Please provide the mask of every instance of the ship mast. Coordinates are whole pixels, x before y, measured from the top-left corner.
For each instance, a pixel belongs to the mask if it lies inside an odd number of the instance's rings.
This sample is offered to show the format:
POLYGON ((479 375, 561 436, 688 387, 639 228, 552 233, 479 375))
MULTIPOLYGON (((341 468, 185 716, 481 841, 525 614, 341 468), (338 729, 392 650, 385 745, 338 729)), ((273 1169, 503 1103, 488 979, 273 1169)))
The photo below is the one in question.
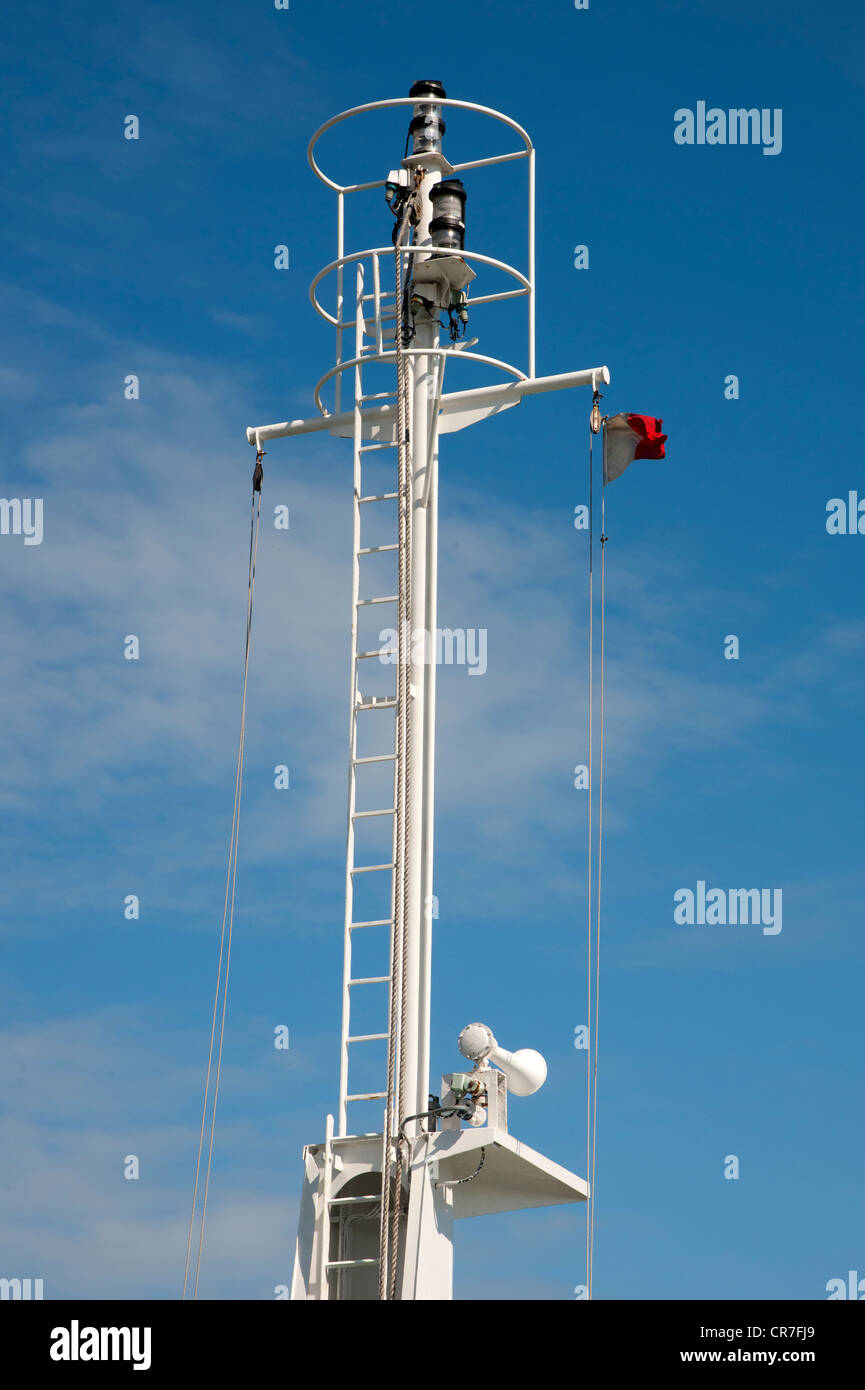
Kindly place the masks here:
POLYGON ((260 453, 268 440, 321 430, 353 440, 353 534, 349 778, 338 1123, 328 1116, 324 1142, 306 1146, 292 1299, 446 1299, 452 1297, 452 1226, 459 1217, 586 1199, 586 1182, 514 1140, 507 1130, 507 1093, 530 1094, 547 1075, 543 1059, 529 1050, 508 1054, 484 1025, 472 1024, 461 1033, 459 1047, 472 1068, 442 1076, 440 1105, 430 1106, 430 1002, 433 865, 438 477, 438 437, 519 404, 523 396, 579 385, 597 390, 610 379, 606 366, 548 377, 535 376, 534 149, 526 132, 511 118, 472 103, 449 99, 439 81, 416 81, 408 97, 368 103, 332 118, 311 138, 310 167, 337 195, 337 258, 312 281, 312 305, 336 330, 336 363, 314 388, 319 417, 249 428, 247 437, 260 453), (526 271, 465 247, 465 172, 525 159, 528 167, 526 271), (410 107, 408 153, 383 179, 343 186, 324 173, 315 156, 319 140, 332 126, 375 110, 410 107), (469 312, 505 298, 526 299, 528 326, 525 370, 473 350, 464 335, 469 312), (443 152, 445 117, 463 110, 483 114, 518 136, 519 149, 451 165, 443 152), (394 246, 345 251, 346 199, 382 188, 394 219, 394 246), (443 392, 444 379, 469 360, 505 375, 504 382, 443 392), (392 799, 371 805, 367 788, 384 767, 392 769, 392 799), (370 615, 397 630, 396 650, 369 641, 370 615), (396 559, 396 579, 383 587, 372 571, 373 556, 396 559), (394 674, 394 687, 378 693, 370 673, 378 667, 394 674), (382 542, 380 520, 386 507, 398 517, 391 538, 382 542), (364 858, 367 831, 378 832, 378 855, 364 858), (323 304, 323 282, 335 283, 333 310, 323 304), (470 297, 471 284, 480 276, 494 288, 470 297), (342 409, 343 382, 354 388, 351 409, 342 409), (384 464, 392 470, 392 484, 368 483, 382 477, 384 464), (450 325, 450 342, 441 343, 442 319, 450 325), (332 407, 321 395, 333 383, 332 407))

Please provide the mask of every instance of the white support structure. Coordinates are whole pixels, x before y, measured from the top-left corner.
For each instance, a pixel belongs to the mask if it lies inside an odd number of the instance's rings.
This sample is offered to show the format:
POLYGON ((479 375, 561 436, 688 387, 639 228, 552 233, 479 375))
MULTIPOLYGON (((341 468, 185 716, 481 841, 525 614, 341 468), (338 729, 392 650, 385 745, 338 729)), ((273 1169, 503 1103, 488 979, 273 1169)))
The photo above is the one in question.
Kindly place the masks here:
POLYGON ((322 171, 314 157, 318 139, 332 126, 368 111, 419 106, 415 96, 365 104, 331 119, 311 138, 308 160, 317 176, 337 194, 337 258, 312 281, 311 303, 336 330, 336 362, 314 389, 319 417, 248 428, 247 439, 260 451, 268 440, 324 430, 353 441, 353 529, 348 800, 339 1099, 336 1129, 328 1115, 325 1143, 307 1146, 292 1299, 371 1299, 379 1297, 379 1239, 384 1173, 391 1163, 400 1128, 408 1141, 399 1200, 398 1299, 449 1299, 452 1295, 452 1229, 455 1218, 586 1199, 586 1183, 511 1138, 501 1108, 490 1106, 488 1125, 460 1128, 459 1118, 434 1131, 406 1118, 428 1110, 433 857, 438 489, 438 437, 519 404, 524 396, 578 386, 600 387, 610 381, 606 366, 548 377, 535 377, 534 151, 528 135, 515 121, 487 108, 441 96, 423 100, 434 107, 482 113, 520 135, 521 149, 450 166, 439 147, 403 159, 417 214, 412 243, 402 249, 404 273, 419 296, 405 353, 411 478, 411 567, 409 635, 428 634, 428 645, 410 640, 409 825, 404 858, 397 841, 399 690, 370 691, 365 676, 384 651, 365 636, 364 615, 371 610, 396 629, 399 594, 396 580, 377 591, 368 574, 367 556, 400 555, 396 521, 390 538, 367 543, 369 520, 378 509, 397 510, 398 393, 368 389, 369 367, 394 369, 399 312, 394 289, 394 247, 345 253, 345 197, 385 187, 387 180, 341 186, 322 171), (488 256, 460 248, 443 250, 431 231, 433 187, 445 177, 525 158, 528 163, 528 241, 526 273, 488 256), (517 287, 469 298, 472 313, 485 304, 525 296, 529 310, 526 370, 471 350, 471 342, 439 342, 439 318, 478 274, 508 275, 517 287), (376 1124, 388 1097, 386 1061, 375 1080, 365 1053, 395 1047, 406 1075, 391 1131, 357 1132, 356 1107, 372 1106, 376 1124), (406 987, 403 1001, 390 948, 398 863, 406 885, 406 987), (443 381, 464 361, 485 365, 511 378, 501 383, 443 393, 443 381), (367 777, 384 766, 393 770, 387 804, 370 804, 364 790, 367 777), (378 946, 378 966, 370 973, 355 973, 354 948, 359 931, 378 946), (382 826, 385 850, 357 862, 361 826, 382 826), (378 1025, 351 1027, 361 994, 380 1003, 378 1025), (368 463, 394 460, 394 484, 367 486, 368 463), (356 910, 364 884, 383 883, 378 910, 356 910), (318 289, 335 273, 334 313, 319 302, 318 289), (406 1006, 395 1040, 389 1026, 391 996, 406 1006), (342 409, 345 374, 354 388, 352 409, 342 409), (333 410, 321 397, 333 381, 333 410))

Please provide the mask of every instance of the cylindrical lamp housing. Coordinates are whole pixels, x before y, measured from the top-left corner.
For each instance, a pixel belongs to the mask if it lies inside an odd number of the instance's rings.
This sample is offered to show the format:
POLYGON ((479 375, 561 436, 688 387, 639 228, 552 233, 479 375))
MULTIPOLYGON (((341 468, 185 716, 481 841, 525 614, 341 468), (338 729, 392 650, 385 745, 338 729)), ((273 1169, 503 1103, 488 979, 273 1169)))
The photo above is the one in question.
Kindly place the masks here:
POLYGON ((413 143, 412 154, 420 154, 434 152, 441 152, 445 123, 442 118, 440 100, 446 97, 445 89, 439 80, 421 80, 414 83, 409 92, 409 96, 416 99, 409 128, 413 143))
POLYGON ((441 180, 431 188, 430 193, 433 209, 433 214, 430 226, 432 246, 457 250, 465 249, 465 214, 466 192, 462 182, 457 179, 441 180))

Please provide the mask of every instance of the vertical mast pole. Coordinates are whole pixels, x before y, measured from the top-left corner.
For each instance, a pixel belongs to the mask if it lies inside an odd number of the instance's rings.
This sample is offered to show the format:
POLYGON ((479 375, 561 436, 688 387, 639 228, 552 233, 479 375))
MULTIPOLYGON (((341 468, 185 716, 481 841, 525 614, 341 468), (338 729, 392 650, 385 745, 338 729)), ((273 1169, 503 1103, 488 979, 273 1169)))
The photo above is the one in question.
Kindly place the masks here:
MULTIPOLYGON (((407 1027, 403 1043, 405 1050, 405 1088, 402 1113, 412 1115, 426 1110, 429 1091, 430 951, 431 914, 428 908, 432 887, 435 655, 435 475, 428 481, 429 470, 437 467, 436 424, 431 418, 437 372, 437 357, 420 351, 409 356, 411 409, 410 448, 412 483, 412 596, 409 639, 412 716, 409 764, 411 770, 407 966, 407 1027)), ((419 185, 420 217, 415 233, 415 245, 431 245, 429 226, 432 215, 430 188, 436 179, 426 171, 419 185)), ((416 314, 412 346, 418 349, 438 347, 438 318, 421 310, 416 314)), ((414 253, 413 261, 424 260, 423 253, 414 253)), ((418 1132, 415 1124, 407 1132, 418 1132)))

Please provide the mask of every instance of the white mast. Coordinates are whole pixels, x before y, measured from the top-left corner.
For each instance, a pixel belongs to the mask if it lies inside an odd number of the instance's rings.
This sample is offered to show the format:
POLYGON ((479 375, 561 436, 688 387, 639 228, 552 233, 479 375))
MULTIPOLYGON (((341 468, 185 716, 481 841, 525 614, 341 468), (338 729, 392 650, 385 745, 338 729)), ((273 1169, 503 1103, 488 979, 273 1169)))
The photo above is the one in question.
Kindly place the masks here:
POLYGON ((335 116, 312 137, 308 154, 313 171, 337 194, 337 258, 314 278, 312 304, 336 329, 336 363, 314 390, 320 417, 248 429, 247 438, 259 450, 270 439, 325 429, 354 441, 354 536, 347 860, 339 1115, 337 1133, 329 1116, 324 1144, 307 1145, 292 1299, 449 1299, 452 1295, 452 1222, 464 1216, 586 1199, 585 1182, 513 1140, 507 1131, 506 1090, 525 1095, 541 1085, 547 1069, 537 1053, 506 1053, 482 1024, 465 1029, 459 1047, 475 1070, 441 1077, 444 1114, 415 1119, 429 1110, 437 572, 438 434, 459 429, 519 403, 524 395, 579 385, 597 388, 610 380, 606 366, 542 379, 534 375, 534 151, 527 133, 509 117, 471 103, 447 99, 440 82, 422 80, 407 97, 370 103, 335 116), (528 248, 526 272, 464 247, 462 172, 522 159, 528 163, 528 248), (333 125, 375 109, 412 106, 411 151, 385 180, 341 186, 324 173, 314 157, 318 140, 333 125), (438 341, 442 313, 456 326, 486 302, 525 296, 528 309, 527 370, 470 350, 475 341, 438 341), (443 114, 454 108, 482 113, 519 135, 521 149, 452 166, 442 154, 443 114), (400 253, 387 246, 345 253, 345 199, 383 188, 400 231, 400 253), (365 616, 406 614, 395 691, 376 697, 365 690, 367 664, 383 654, 363 637, 365 616), (512 380, 443 394, 444 369, 459 358, 488 365, 512 380), (403 575, 395 592, 370 592, 365 557, 395 552, 403 575), (405 501, 399 540, 365 544, 371 511, 405 501), (358 858, 358 828, 370 822, 390 827, 392 852, 373 863, 358 858), (376 492, 365 485, 370 463, 399 458, 406 490, 376 492), (393 803, 370 807, 364 800, 364 778, 383 764, 393 766, 393 803), (357 917, 361 877, 386 882, 391 908, 357 917), (351 1017, 362 995, 379 997, 383 1023, 370 1033, 353 1031, 351 1017), (379 945, 376 973, 359 975, 353 964, 359 931, 379 945), (489 280, 509 276, 516 286, 467 298, 475 267, 489 280), (370 1089, 367 1053, 384 1043, 392 1062, 370 1089), (371 390, 364 377, 373 365, 390 373, 390 391, 371 390), (335 313, 319 302, 319 285, 335 274, 335 313), (353 409, 341 411, 341 382, 348 373, 354 388, 353 409), (409 290, 399 303, 393 288, 396 254, 409 290), (359 1131, 355 1115, 371 1108, 376 1131, 359 1131), (329 411, 320 392, 333 379, 334 407, 329 411), (352 351, 345 355, 345 338, 353 329, 352 351), (352 1090, 356 1068, 363 1079, 352 1090))

